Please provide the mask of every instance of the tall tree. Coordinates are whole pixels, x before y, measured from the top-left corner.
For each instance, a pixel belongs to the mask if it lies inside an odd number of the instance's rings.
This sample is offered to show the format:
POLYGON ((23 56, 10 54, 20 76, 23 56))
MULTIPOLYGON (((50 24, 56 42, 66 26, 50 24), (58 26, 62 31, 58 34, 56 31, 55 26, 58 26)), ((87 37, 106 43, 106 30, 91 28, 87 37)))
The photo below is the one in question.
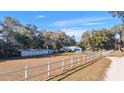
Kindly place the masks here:
POLYGON ((18 49, 32 49, 45 48, 58 50, 64 46, 68 46, 75 45, 76 43, 74 36, 70 37, 72 36, 65 35, 67 34, 65 32, 57 31, 51 31, 39 30, 36 28, 38 27, 33 24, 28 24, 25 26, 20 23, 17 19, 11 17, 7 17, 1 22, 0 23, 0 56, 3 55, 7 56, 10 55, 14 55, 18 49))
POLYGON ((1 30, 2 36, 2 43, 3 41, 5 46, 4 49, 4 56, 12 54, 14 54, 14 51, 16 51, 15 44, 16 46, 16 41, 14 37, 14 35, 16 27, 20 25, 20 22, 17 20, 13 18, 9 17, 5 17, 4 21, 2 23, 2 32, 1 30))
POLYGON ((112 49, 114 44, 114 34, 109 30, 103 29, 101 30, 97 30, 87 31, 83 33, 82 38, 80 44, 81 47, 85 49, 87 48, 91 48, 104 49, 112 49))
POLYGON ((83 33, 81 38, 80 47, 81 47, 84 49, 92 47, 90 45, 90 41, 91 35, 90 31, 87 31, 83 33))
POLYGON ((110 13, 111 13, 113 17, 117 17, 121 18, 124 23, 124 11, 110 11, 110 13))

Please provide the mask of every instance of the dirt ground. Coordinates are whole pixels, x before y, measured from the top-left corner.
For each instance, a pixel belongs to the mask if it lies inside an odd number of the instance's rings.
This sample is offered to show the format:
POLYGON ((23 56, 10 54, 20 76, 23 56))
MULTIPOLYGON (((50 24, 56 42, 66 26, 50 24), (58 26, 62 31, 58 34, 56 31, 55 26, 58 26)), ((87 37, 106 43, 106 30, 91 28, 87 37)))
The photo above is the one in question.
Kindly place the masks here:
POLYGON ((100 60, 87 67, 82 69, 75 73, 61 80, 64 81, 101 81, 105 79, 106 73, 107 68, 110 66, 111 60, 107 59, 108 58, 104 58, 100 60))
MULTIPOLYGON (((34 69, 30 70, 28 74, 30 75, 28 76, 34 75, 40 73, 44 72, 42 71, 47 71, 47 65, 43 67, 40 67, 39 65, 45 64, 49 62, 53 62, 60 61, 60 63, 51 65, 51 68, 59 67, 61 64, 61 60, 63 59, 67 59, 71 57, 69 56, 65 55, 67 56, 55 56, 40 58, 35 58, 23 59, 7 60, 0 60, 0 73, 5 72, 12 71, 16 69, 21 69, 25 67, 26 66, 30 67, 29 68, 33 66, 38 66, 39 66, 39 67, 34 69)), ((0 80, 22 80, 24 77, 24 71, 22 71, 22 72, 14 74, 11 74, 7 76, 0 76, 0 80)), ((47 77, 47 74, 42 76, 35 78, 29 80, 42 80, 47 77)), ((51 72, 51 75, 53 75, 57 73, 61 73, 61 68, 60 70, 51 72)), ((71 61, 69 59, 67 62, 66 60, 64 64, 70 64, 71 61)), ((64 69, 66 69, 71 66, 68 66, 64 69)), ((73 57, 77 57, 77 55, 75 56, 74 54, 73 57)), ((76 58, 75 61, 77 60, 76 58)), ((82 60, 81 58, 80 60, 82 60)))
POLYGON ((118 51, 114 51, 113 53, 112 51, 112 56, 117 57, 123 57, 124 56, 124 52, 118 51))

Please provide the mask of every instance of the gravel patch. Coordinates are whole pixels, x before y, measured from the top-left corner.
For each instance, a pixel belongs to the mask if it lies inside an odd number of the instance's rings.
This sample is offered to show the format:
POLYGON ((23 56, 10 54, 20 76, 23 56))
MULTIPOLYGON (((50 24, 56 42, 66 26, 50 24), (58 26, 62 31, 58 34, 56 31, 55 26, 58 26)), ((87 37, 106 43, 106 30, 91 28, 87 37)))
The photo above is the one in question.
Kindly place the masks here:
POLYGON ((106 76, 105 80, 108 81, 123 81, 124 79, 124 57, 108 57, 108 59, 110 59, 112 61, 110 67, 109 66, 107 73, 106 71, 106 76))

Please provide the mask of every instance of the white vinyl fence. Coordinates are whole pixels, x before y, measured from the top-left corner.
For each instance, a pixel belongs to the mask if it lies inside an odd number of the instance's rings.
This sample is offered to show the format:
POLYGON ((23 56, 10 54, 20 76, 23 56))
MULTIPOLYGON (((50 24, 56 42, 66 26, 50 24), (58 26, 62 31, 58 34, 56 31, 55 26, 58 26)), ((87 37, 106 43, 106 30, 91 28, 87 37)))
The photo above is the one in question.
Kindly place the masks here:
MULTIPOLYGON (((27 81, 37 77, 40 76, 42 77, 43 76, 46 74, 48 79, 52 74, 51 73, 56 70, 60 70, 62 74, 62 72, 66 69, 67 66, 69 70, 70 69, 75 66, 79 66, 79 65, 87 63, 92 61, 96 59, 101 57, 102 55, 106 56, 107 54, 107 56, 111 54, 111 51, 110 51, 102 54, 100 52, 88 54, 83 55, 74 57, 66 58, 68 59, 63 59, 59 61, 55 62, 50 62, 49 60, 49 62, 45 64, 41 64, 34 66, 31 67, 27 66, 23 67, 25 68, 20 69, 12 70, 14 71, 4 72, 0 73, 0 78, 5 76, 9 76, 13 77, 16 73, 18 73, 22 72, 23 74, 21 79, 19 79, 20 80, 24 80, 27 81), (45 68, 45 70, 38 72, 40 73, 32 74, 31 75, 28 73, 31 73, 30 70, 36 69, 39 68, 45 68), (52 65, 56 65, 56 66, 52 67, 52 65), (68 63, 68 64, 66 63, 67 61, 68 63), (58 67, 57 64, 58 64, 59 64, 58 67)), ((15 80, 18 80, 18 79, 16 79, 16 75, 14 79, 15 80)))
POLYGON ((105 51, 100 53, 104 56, 109 56, 113 54, 111 53, 115 50, 111 50, 109 51, 105 51))

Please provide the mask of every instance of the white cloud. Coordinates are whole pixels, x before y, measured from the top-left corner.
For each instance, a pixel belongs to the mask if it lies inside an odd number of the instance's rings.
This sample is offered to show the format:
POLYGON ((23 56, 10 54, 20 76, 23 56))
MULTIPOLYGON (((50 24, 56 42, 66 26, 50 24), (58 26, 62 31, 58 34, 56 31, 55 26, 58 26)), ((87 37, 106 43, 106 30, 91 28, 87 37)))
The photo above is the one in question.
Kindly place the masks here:
MULTIPOLYGON (((82 25, 87 23, 91 24, 90 23, 94 23, 96 25, 95 23, 97 22, 97 23, 101 21, 108 20, 112 19, 112 17, 88 17, 86 18, 79 18, 70 20, 58 21, 52 23, 51 26, 67 26, 78 25, 82 25)), ((92 25, 93 25, 94 24, 92 24, 92 25)))
POLYGON ((87 25, 91 26, 95 25, 96 26, 105 26, 106 24, 107 23, 97 22, 88 22, 90 23, 85 23, 81 25, 86 25, 89 26, 87 25))
POLYGON ((54 23, 50 26, 63 26, 69 23, 67 22, 69 21, 58 21, 54 23))
POLYGON ((38 16, 35 17, 37 18, 44 18, 46 16, 42 15, 38 15, 38 16))
POLYGON ((77 42, 79 42, 81 38, 83 32, 88 31, 85 29, 75 29, 67 28, 69 29, 64 28, 66 29, 61 29, 61 31, 65 32, 67 35, 72 36, 74 35, 77 42))

